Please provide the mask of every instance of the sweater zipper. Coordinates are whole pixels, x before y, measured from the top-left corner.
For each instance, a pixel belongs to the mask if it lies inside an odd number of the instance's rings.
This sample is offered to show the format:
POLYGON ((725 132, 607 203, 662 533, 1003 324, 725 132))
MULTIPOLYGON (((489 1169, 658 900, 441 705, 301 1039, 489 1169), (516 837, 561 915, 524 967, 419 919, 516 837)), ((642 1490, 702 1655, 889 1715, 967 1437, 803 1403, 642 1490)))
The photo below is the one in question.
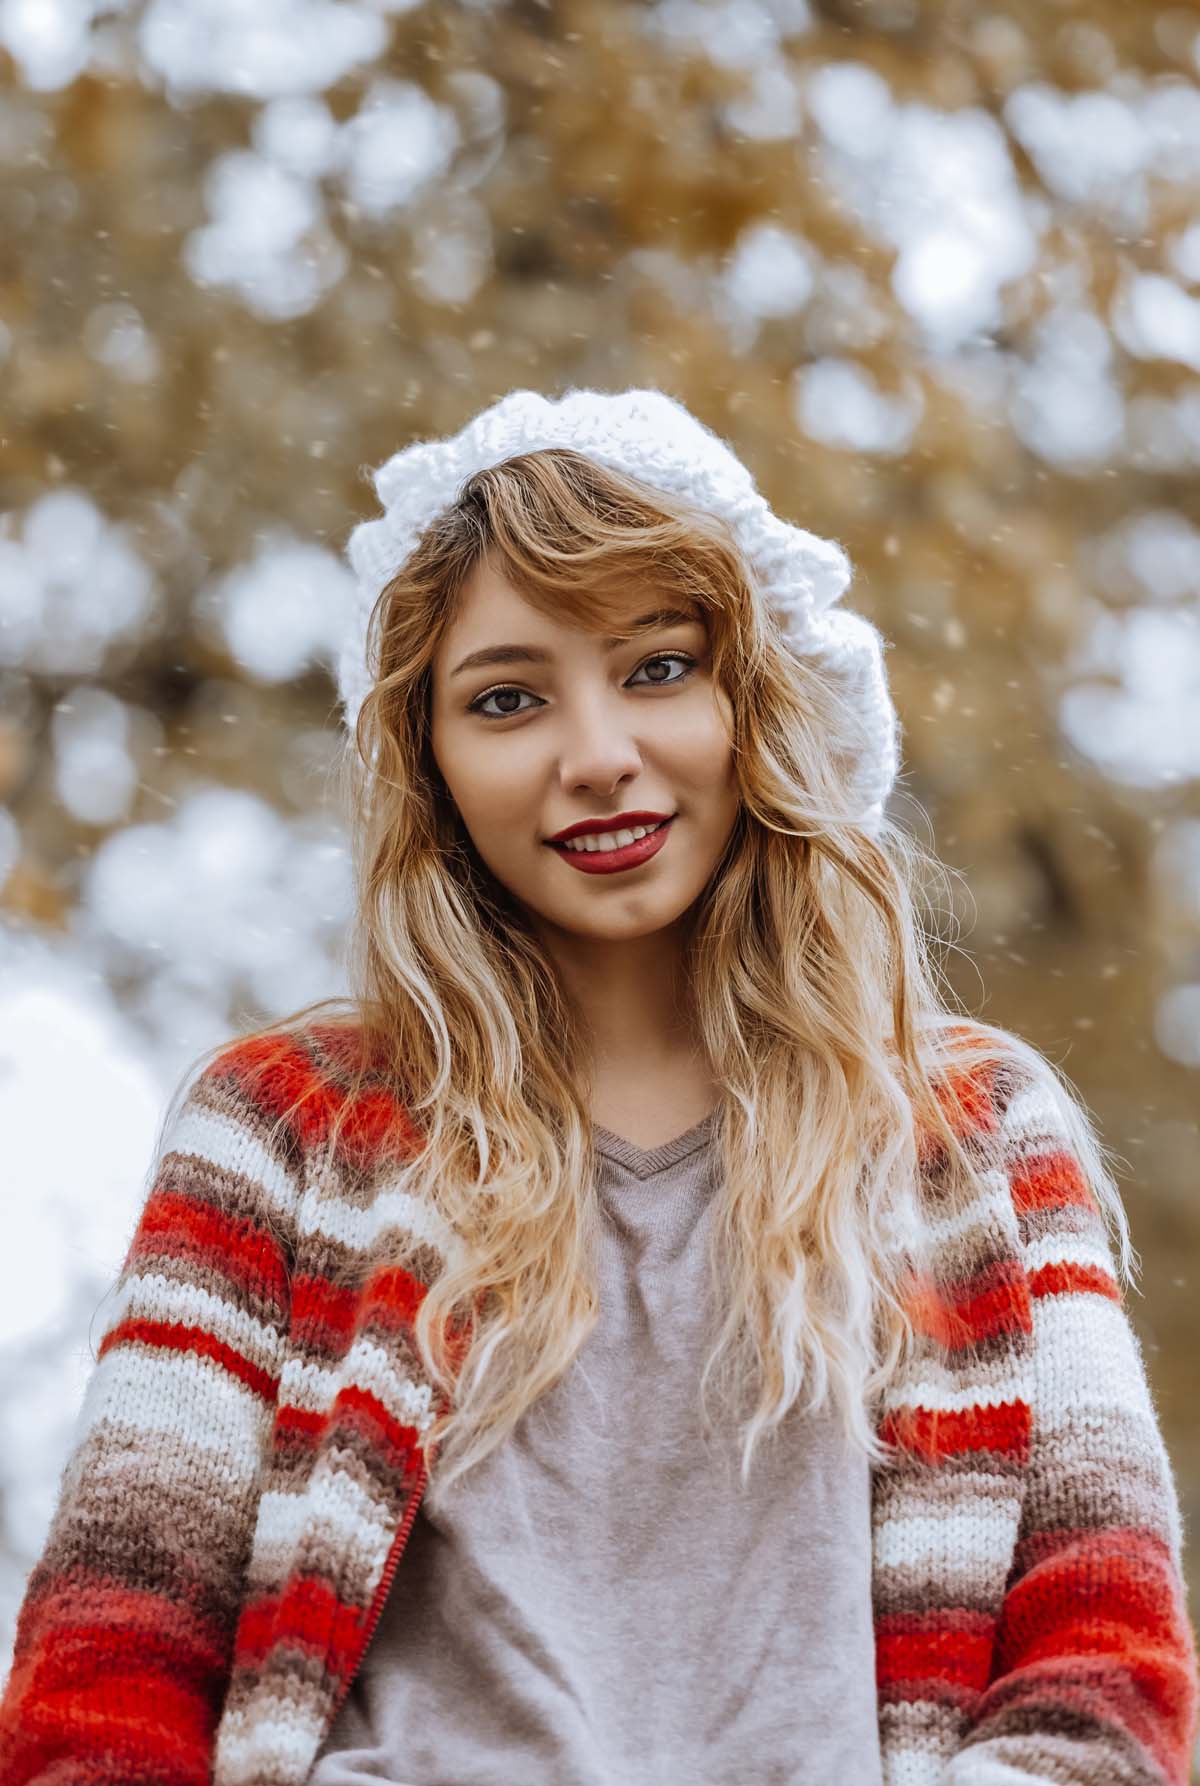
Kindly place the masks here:
POLYGON ((429 1474, 428 1459, 423 1455, 419 1475, 404 1517, 396 1533, 370 1608, 354 1658, 341 1683, 326 1725, 326 1734, 336 1719, 370 1642, 382 1610, 426 1486, 429 1474))

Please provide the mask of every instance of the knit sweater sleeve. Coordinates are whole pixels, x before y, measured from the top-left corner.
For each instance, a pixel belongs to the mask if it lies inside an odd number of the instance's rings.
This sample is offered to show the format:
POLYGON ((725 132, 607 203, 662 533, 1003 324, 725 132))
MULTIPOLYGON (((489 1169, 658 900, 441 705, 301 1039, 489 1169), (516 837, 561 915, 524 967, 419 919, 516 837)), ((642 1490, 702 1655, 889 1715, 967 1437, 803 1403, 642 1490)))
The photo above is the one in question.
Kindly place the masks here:
POLYGON ((945 1776, 946 1786, 1029 1786, 1047 1782, 1133 1786, 1187 1786, 1197 1717, 1196 1655, 1181 1568, 1181 1517, 1171 1469, 1156 1417, 1139 1343, 1127 1318, 1105 1223, 1071 1140, 1059 1082, 1044 1061, 1039 1069, 1017 1068, 1017 1086, 1003 1117, 1004 1154, 1028 1284, 1032 1338, 1031 1448, 1017 1545, 1001 1612, 989 1684, 945 1776))
POLYGON ((161 1786, 209 1786, 213 1738, 221 1712, 287 1327, 289 1270, 299 1186, 291 1142, 274 1142, 255 1067, 255 1041, 236 1041, 198 1076, 163 1135, 87 1387, 43 1552, 30 1574, 18 1617, 12 1665, 0 1705, 0 1786, 128 1786, 133 1779, 161 1786))

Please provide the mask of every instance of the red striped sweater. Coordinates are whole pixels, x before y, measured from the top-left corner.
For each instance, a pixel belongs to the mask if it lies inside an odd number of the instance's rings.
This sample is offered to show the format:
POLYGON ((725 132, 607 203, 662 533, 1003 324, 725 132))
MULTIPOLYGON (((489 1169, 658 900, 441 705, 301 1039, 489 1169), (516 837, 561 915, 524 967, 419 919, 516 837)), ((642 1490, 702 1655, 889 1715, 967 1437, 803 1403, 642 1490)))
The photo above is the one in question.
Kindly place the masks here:
MULTIPOLYGON (((422 1445, 437 1399, 411 1342, 412 1314, 453 1240, 405 1191, 401 1162, 378 1157, 382 1093, 361 1096, 330 1171, 314 1162, 331 1113, 345 1097, 330 1032, 313 1029, 267 1072, 262 1042, 234 1042, 196 1082, 164 1139, 101 1343, 43 1553, 29 1577, 0 1715, 0 1786, 301 1786, 364 1653, 406 1543, 433 1461, 422 1445), (422 1239, 420 1277, 388 1265, 388 1238, 404 1227, 422 1239), (339 1259, 366 1249, 362 1289, 335 1289, 327 1276, 339 1259), (301 1088, 311 1096, 269 1147, 270 1124, 301 1088)), ((931 1200, 943 1287, 911 1299, 922 1347, 881 1411, 881 1430, 902 1448, 899 1462, 873 1476, 872 1563, 880 1732, 887 1786, 1018 1786, 1038 1781, 1185 1786, 1197 1726, 1196 1650, 1184 1599, 1179 1506, 1135 1338, 1123 1308, 1104 1225, 1063 1129, 1056 1080, 1014 1061, 981 1086, 973 1121, 1000 1126, 1005 1165, 970 1209, 940 1216, 931 1200)))

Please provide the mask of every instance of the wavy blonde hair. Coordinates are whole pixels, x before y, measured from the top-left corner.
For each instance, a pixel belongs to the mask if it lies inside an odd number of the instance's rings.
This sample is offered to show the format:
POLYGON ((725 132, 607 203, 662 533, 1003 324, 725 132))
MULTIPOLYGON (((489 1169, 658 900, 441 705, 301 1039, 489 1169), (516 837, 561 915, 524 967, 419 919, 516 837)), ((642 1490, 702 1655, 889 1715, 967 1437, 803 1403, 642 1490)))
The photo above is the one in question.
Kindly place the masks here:
POLYGON ((995 1161, 970 1114, 980 1075, 1017 1056, 1055 1086, 1083 1171, 1118 1235, 1121 1274, 1132 1269, 1127 1221, 1101 1145, 1067 1081, 1021 1038, 953 1011, 941 993, 924 881, 937 885, 944 868, 887 817, 871 836, 847 809, 849 775, 860 741, 853 691, 783 641, 724 522, 565 447, 527 452, 472 476, 377 597, 367 638, 372 684, 343 759, 356 882, 349 999, 318 1000, 254 1035, 307 1033, 345 1090, 327 1134, 331 1150, 367 1090, 373 1120, 394 1101, 406 1190, 434 1207, 460 1245, 436 1276, 420 1236, 389 1230, 387 1262, 433 1278, 415 1315, 413 1339, 444 1398, 425 1440, 447 1483, 488 1453, 574 1361, 601 1312, 591 1258, 597 1218, 587 1039, 580 1014, 522 912, 475 852, 430 751, 432 662, 474 565, 485 556, 541 613, 618 635, 634 582, 693 606, 708 626, 712 674, 731 699, 741 809, 723 856, 689 917, 687 976, 694 995, 696 1038, 724 1091, 716 1134, 723 1167, 712 1229, 711 1281, 722 1323, 700 1379, 705 1420, 710 1379, 729 1392, 746 1483, 757 1444, 797 1402, 809 1412, 832 1400, 848 1436, 877 1464, 895 1455, 874 1429, 877 1402, 915 1340, 904 1291, 934 1266, 926 1246, 925 1191, 935 1178, 938 1210, 971 1197, 995 1161), (314 1012, 338 1010, 317 1029, 314 1012))

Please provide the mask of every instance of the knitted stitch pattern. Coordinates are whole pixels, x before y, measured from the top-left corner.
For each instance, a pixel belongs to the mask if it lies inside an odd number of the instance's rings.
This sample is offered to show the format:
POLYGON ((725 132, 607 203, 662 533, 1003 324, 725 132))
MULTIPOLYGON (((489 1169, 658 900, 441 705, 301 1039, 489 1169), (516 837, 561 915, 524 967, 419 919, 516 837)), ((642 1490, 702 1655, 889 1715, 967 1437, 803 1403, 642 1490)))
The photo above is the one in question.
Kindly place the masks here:
MULTIPOLYGON (((345 1099, 346 1043, 315 1026, 268 1072, 261 1040, 236 1041, 197 1080, 163 1139, 92 1374, 43 1553, 28 1580, 0 1716, 0 1786, 301 1786, 362 1658, 408 1537, 433 1460, 422 1445, 436 1402, 411 1340, 412 1317, 455 1241, 405 1189, 403 1162, 378 1147, 384 1090, 360 1094, 329 1169, 315 1159, 331 1114, 345 1099), (327 1273, 349 1251, 367 1253, 368 1273, 359 1291, 332 1288, 327 1273), (415 1275, 388 1266, 389 1239, 406 1229, 423 1243, 415 1275), (301 1088, 311 1095, 270 1147, 269 1126, 301 1088)), ((1062 1128, 1057 1082, 1015 1060, 972 1084, 972 1124, 1001 1130, 1004 1163, 967 1211, 939 1210, 938 1153, 928 1149, 920 1171, 941 1260, 931 1288, 911 1295, 922 1348, 879 1416, 902 1458, 873 1476, 873 1578, 880 1732, 887 1786, 1021 1786, 1029 1781, 1186 1786, 1197 1717, 1196 1649, 1184 1602, 1179 1508, 1138 1345, 1122 1305, 1103 1222, 1062 1128)))

